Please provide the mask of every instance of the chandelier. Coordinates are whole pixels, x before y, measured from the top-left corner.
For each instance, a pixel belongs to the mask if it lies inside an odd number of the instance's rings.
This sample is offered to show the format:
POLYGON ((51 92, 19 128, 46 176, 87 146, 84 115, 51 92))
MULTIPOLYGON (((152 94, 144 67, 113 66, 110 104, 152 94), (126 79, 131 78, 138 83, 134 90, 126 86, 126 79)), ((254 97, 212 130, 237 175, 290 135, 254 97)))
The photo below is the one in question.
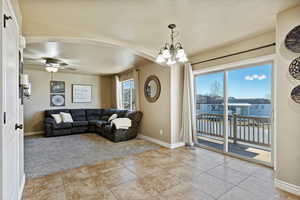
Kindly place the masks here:
POLYGON ((184 63, 184 62, 188 61, 187 57, 180 42, 178 42, 174 44, 174 38, 178 36, 179 34, 179 32, 173 30, 177 27, 176 26, 175 24, 170 24, 169 23, 168 28, 171 29, 171 43, 166 43, 164 47, 160 49, 158 56, 157 55, 156 62, 159 63, 165 63, 170 66, 178 62, 184 63))

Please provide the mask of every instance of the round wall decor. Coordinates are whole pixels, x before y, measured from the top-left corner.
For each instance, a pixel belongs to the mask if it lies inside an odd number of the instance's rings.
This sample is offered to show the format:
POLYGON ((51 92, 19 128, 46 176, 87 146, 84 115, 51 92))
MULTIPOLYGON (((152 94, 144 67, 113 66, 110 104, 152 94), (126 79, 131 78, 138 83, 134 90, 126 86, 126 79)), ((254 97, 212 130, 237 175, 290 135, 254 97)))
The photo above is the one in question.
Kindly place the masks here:
POLYGON ((153 75, 152 75, 147 78, 147 79, 144 86, 144 92, 145 98, 146 98, 148 102, 152 103, 156 101, 159 97, 160 96, 161 88, 160 82, 157 76, 153 75))
POLYGON ((300 57, 299 57, 295 59, 294 59, 290 65, 289 68, 289 72, 292 77, 298 80, 300 80, 300 57))
POLYGON ((300 85, 297 86, 293 89, 291 93, 291 97, 295 102, 300 104, 300 85))
POLYGON ((52 107, 59 106, 65 106, 65 95, 59 94, 51 94, 50 97, 50 106, 54 106, 52 107))
POLYGON ((285 45, 287 48, 288 49, 295 53, 300 53, 300 25, 297 26, 290 31, 287 35, 285 39, 285 45))

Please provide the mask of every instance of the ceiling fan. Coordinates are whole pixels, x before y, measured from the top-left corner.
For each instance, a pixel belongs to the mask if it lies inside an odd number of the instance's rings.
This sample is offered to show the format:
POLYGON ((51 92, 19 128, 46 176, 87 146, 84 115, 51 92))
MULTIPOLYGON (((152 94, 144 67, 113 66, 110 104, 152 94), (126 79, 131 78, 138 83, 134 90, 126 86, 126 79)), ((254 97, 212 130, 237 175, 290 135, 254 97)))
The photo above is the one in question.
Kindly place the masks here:
POLYGON ((78 69, 69 66, 69 64, 60 59, 56 58, 48 57, 40 57, 42 58, 35 59, 25 59, 25 64, 26 62, 26 60, 31 64, 35 64, 44 66, 46 71, 51 72, 57 72, 59 70, 66 70, 75 71, 78 69))

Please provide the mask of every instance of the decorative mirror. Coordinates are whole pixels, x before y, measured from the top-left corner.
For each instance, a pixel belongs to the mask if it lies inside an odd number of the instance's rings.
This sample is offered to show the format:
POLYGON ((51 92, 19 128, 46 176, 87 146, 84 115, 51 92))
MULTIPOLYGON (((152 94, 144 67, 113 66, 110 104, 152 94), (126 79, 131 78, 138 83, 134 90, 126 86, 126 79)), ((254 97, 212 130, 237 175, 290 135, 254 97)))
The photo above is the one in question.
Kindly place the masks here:
POLYGON ((298 26, 297 26, 290 31, 287 35, 285 39, 285 45, 287 48, 288 49, 295 53, 300 53, 300 25, 298 26))
POLYGON ((300 85, 297 86, 293 89, 291 93, 291 97, 295 102, 300 104, 300 85))
POLYGON ((300 80, 300 57, 299 57, 295 59, 294 59, 290 65, 289 68, 289 72, 292 77, 298 80, 300 80))
POLYGON ((144 94, 147 100, 152 103, 155 102, 156 102, 160 95, 161 89, 160 81, 159 80, 156 76, 152 75, 147 78, 147 79, 144 86, 144 94))

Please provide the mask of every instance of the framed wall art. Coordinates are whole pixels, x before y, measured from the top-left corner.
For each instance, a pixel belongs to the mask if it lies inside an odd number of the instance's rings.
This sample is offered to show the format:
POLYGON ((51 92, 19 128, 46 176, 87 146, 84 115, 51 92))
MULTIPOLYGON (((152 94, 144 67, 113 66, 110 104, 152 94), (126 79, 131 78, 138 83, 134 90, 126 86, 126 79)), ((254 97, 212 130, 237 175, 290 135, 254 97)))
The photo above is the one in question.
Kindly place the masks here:
POLYGON ((295 27, 287 34, 287 35, 285 39, 285 44, 286 48, 295 53, 300 53, 300 25, 299 25, 295 27))
POLYGON ((50 81, 50 93, 65 93, 65 82, 63 81, 50 81))
POLYGON ((50 106, 53 107, 58 107, 65 106, 65 95, 63 94, 51 94, 50 97, 50 106))
POLYGON ((92 101, 92 85, 76 84, 72 84, 72 102, 75 103, 91 103, 92 101))
POLYGON ((157 76, 152 75, 148 77, 144 85, 144 92, 145 98, 146 98, 148 102, 152 103, 157 101, 160 95, 161 89, 161 87, 160 82, 157 76))
POLYGON ((300 80, 300 57, 296 58, 295 58, 292 62, 289 67, 289 72, 291 76, 297 80, 300 80))
POLYGON ((300 85, 297 86, 292 90, 291 95, 292 100, 295 100, 293 101, 299 104, 300 104, 300 85))

